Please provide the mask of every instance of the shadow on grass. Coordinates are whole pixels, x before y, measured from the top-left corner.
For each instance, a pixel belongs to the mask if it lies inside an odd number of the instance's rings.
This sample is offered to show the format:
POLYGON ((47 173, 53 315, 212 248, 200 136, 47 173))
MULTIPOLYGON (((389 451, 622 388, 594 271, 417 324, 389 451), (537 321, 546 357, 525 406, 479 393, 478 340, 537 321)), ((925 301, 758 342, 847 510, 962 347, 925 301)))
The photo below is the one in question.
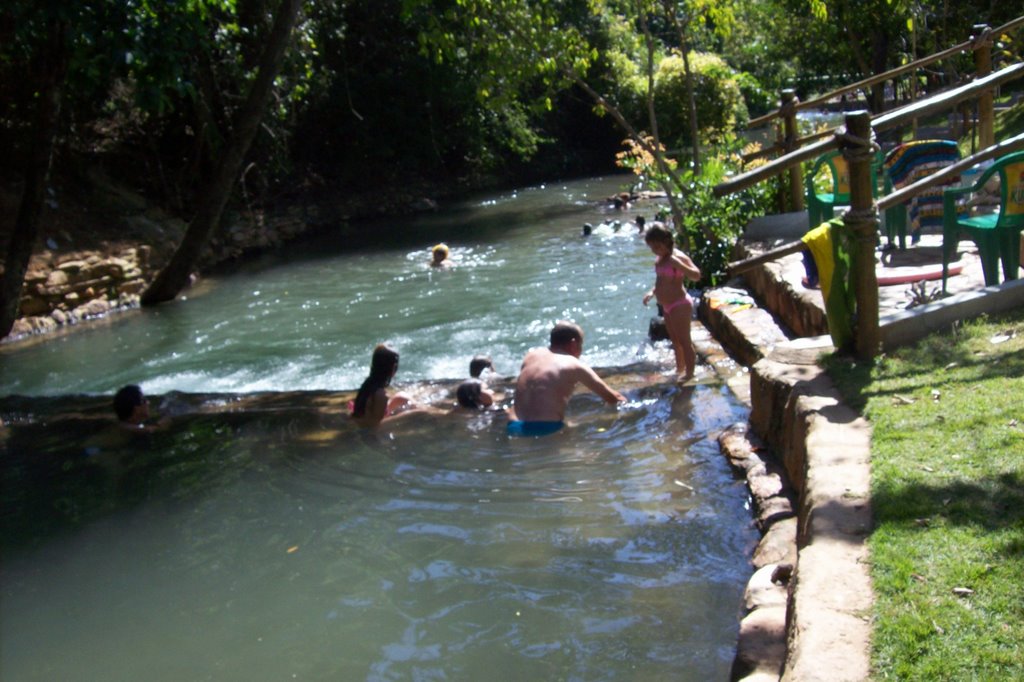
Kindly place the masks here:
POLYGON ((1024 353, 1019 352, 979 355, 976 351, 956 344, 952 336, 943 335, 902 352, 915 359, 906 363, 906 369, 899 371, 885 371, 884 380, 887 387, 880 387, 876 365, 868 362, 853 361, 847 356, 835 354, 824 358, 824 367, 849 406, 862 413, 871 398, 890 397, 909 394, 930 389, 948 382, 962 383, 1024 375, 1024 353))
POLYGON ((1021 529, 1021 536, 1009 542, 1002 550, 1007 557, 1024 555, 1024 474, 1015 471, 970 482, 959 481, 944 485, 936 485, 916 483, 896 485, 881 484, 872 491, 872 504, 876 525, 891 524, 928 530, 930 526, 940 523, 946 526, 976 527, 992 534, 1016 528, 1021 529))

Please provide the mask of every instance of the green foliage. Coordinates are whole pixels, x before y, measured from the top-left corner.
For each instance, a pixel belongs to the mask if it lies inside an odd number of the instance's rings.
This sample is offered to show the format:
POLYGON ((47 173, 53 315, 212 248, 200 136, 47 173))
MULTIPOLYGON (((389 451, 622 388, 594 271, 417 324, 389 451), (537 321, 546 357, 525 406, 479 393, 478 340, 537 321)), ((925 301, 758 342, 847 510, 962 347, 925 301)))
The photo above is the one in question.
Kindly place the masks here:
MULTIPOLYGON (((269 0, 191 0, 181 3, 102 1, 83 3, 13 1, 5 6, 0 24, 14 29, 0 39, 0 134, 10 137, 17 154, 25 138, 15 133, 28 122, 35 95, 32 76, 33 65, 47 58, 47 48, 41 40, 49 21, 67 21, 70 59, 62 94, 66 146, 80 153, 119 152, 121 171, 132 178, 133 184, 187 212, 191 195, 204 180, 204 171, 212 166, 251 81, 276 2, 269 0)), ((309 62, 314 53, 308 31, 300 27, 298 40, 277 80, 276 105, 269 111, 251 155, 254 164, 247 180, 250 190, 287 170, 287 144, 295 112, 307 87, 317 83, 309 62)))
POLYGON ((573 76, 586 72, 595 55, 583 34, 592 16, 587 2, 552 3, 515 0, 494 3, 489 0, 455 0, 443 9, 428 0, 403 0, 403 17, 422 28, 419 40, 421 52, 435 61, 452 63, 474 72, 477 96, 493 108, 499 108, 512 101, 528 101, 537 111, 550 109, 550 95, 570 83, 573 76))
MULTIPOLYGON (((688 249, 704 275, 699 286, 715 286, 728 279, 727 268, 735 241, 750 220, 771 210, 775 187, 775 182, 760 183, 746 190, 722 197, 714 197, 713 187, 741 169, 739 142, 730 136, 720 147, 705 150, 704 162, 700 174, 689 168, 678 174, 681 181, 673 193, 681 209, 681 215, 675 217, 674 226, 680 248, 688 249)), ((625 151, 618 155, 618 164, 633 171, 641 188, 672 186, 672 181, 660 171, 652 156, 631 142, 625 151)))
POLYGON ((740 72, 735 75, 736 82, 749 115, 756 117, 775 109, 777 102, 776 96, 762 85, 755 76, 747 72, 740 72))
POLYGON ((690 169, 683 174, 684 182, 680 195, 683 208, 682 223, 676 226, 681 244, 690 243, 692 256, 701 268, 704 275, 701 286, 716 286, 728 279, 727 268, 735 241, 752 218, 768 213, 771 209, 774 182, 763 183, 737 193, 721 197, 714 197, 713 187, 739 168, 738 156, 727 151, 727 146, 705 156, 701 174, 696 177, 690 169))
MULTIPOLYGON (((702 142, 716 144, 722 141, 740 125, 745 124, 749 117, 736 75, 721 58, 711 54, 691 53, 689 58, 697 110, 697 118, 702 142)), ((682 145, 691 146, 686 78, 682 56, 672 55, 660 61, 655 77, 655 99, 662 142, 671 147, 682 145)))
MULTIPOLYGON (((869 68, 876 52, 889 64, 913 57, 907 20, 916 28, 917 54, 962 40, 975 22, 998 25, 1017 12, 1005 3, 988 9, 969 4, 875 0, 862 7, 828 0, 768 0, 756 3, 710 0, 671 2, 620 0, 348 0, 336 3, 308 3, 275 87, 274 101, 248 157, 244 188, 246 200, 267 200, 294 187, 341 184, 356 190, 425 178, 478 180, 525 168, 531 159, 595 158, 605 152, 612 126, 635 138, 654 130, 647 113, 647 61, 652 50, 659 137, 668 148, 691 144, 682 53, 692 57, 701 142, 727 140, 733 127, 773 106, 780 87, 799 83, 802 97, 831 83, 813 78, 849 77, 869 68), (610 116, 596 122, 590 107, 610 116)), ((96 1, 10 0, 0 10, 0 143, 13 151, 10 169, 24 153, 49 21, 68 21, 71 61, 62 102, 63 128, 57 155, 100 154, 138 187, 184 214, 215 161, 248 85, 277 0, 96 1)), ((1020 40, 1011 35, 996 38, 996 55, 1020 56, 1020 40)))

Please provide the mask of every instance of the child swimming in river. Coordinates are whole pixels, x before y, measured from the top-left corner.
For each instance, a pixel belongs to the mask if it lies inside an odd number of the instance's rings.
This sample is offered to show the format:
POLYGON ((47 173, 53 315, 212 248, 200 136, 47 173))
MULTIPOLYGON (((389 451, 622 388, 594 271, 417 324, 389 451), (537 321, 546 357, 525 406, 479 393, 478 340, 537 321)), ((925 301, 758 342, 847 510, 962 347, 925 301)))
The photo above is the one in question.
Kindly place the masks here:
POLYGON ((430 265, 435 268, 447 269, 452 266, 452 262, 449 257, 450 253, 449 247, 445 243, 440 243, 431 248, 431 255, 432 259, 430 265))
POLYGON ((361 386, 354 400, 350 405, 350 417, 362 426, 376 426, 388 417, 392 417, 410 408, 412 404, 408 396, 402 392, 389 397, 386 390, 397 371, 399 363, 399 353, 385 344, 378 344, 373 352, 370 373, 361 386))
POLYGON ((696 281, 701 278, 701 271, 688 256, 676 247, 672 232, 660 222, 656 222, 645 232, 645 241, 657 258, 655 265, 656 280, 654 286, 642 299, 645 306, 654 297, 663 309, 665 325, 672 343, 676 361, 676 367, 682 381, 687 381, 694 376, 696 356, 691 339, 691 323, 693 302, 683 286, 685 280, 696 281))

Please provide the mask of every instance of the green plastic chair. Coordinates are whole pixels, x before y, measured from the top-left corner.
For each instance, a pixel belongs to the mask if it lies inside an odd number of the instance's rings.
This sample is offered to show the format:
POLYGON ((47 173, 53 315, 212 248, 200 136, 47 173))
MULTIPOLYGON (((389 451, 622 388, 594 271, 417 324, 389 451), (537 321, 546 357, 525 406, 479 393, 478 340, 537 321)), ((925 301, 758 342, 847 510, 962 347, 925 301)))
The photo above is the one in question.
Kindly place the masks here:
POLYGON ((998 285, 998 268, 1001 260, 1004 280, 1017 279, 1020 262, 1020 237, 1024 224, 1024 152, 1017 152, 1000 158, 971 186, 946 189, 943 194, 943 292, 946 291, 949 261, 956 250, 961 232, 970 236, 979 250, 986 286, 998 285), (970 216, 958 212, 957 201, 960 197, 979 191, 994 174, 999 174, 1001 199, 998 212, 970 216))
MULTIPOLYGON (((835 205, 850 205, 850 181, 848 164, 840 151, 832 151, 817 158, 805 180, 806 200, 808 211, 809 229, 813 229, 822 223, 833 218, 835 205), (830 191, 818 192, 815 187, 815 178, 826 168, 831 177, 830 191)), ((871 165, 871 177, 872 195, 877 197, 878 192, 877 181, 877 173, 883 158, 883 154, 877 153, 871 165)))

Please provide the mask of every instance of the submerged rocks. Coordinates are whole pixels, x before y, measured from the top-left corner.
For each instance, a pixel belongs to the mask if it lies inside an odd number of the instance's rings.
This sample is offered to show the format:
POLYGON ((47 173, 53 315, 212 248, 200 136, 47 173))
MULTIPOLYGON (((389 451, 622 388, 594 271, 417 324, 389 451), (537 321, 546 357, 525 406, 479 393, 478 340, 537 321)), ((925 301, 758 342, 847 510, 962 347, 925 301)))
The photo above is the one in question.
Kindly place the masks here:
POLYGON ((786 658, 786 622, 789 597, 788 583, 797 555, 797 521, 793 501, 793 494, 780 467, 767 453, 767 446, 743 424, 737 424, 722 432, 718 439, 721 450, 735 471, 744 475, 750 491, 756 522, 763 536, 754 552, 753 563, 757 570, 748 583, 745 598, 747 613, 741 621, 739 638, 731 676, 732 680, 778 680, 786 658))

